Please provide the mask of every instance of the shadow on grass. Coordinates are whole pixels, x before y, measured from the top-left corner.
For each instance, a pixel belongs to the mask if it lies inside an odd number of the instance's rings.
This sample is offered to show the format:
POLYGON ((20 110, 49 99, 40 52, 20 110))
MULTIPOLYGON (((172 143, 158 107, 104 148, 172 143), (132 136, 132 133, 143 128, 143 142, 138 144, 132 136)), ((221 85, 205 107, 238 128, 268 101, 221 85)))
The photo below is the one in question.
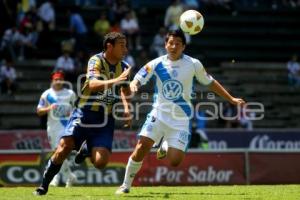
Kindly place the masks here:
POLYGON ((126 195, 126 198, 135 198, 139 199, 146 198, 152 198, 154 199, 159 197, 160 198, 169 198, 173 196, 177 196, 177 195, 182 197, 186 196, 188 199, 188 196, 194 195, 203 196, 211 195, 212 196, 244 196, 248 194, 244 193, 221 193, 197 192, 171 192, 167 193, 161 192, 149 192, 148 194, 138 195, 126 195))

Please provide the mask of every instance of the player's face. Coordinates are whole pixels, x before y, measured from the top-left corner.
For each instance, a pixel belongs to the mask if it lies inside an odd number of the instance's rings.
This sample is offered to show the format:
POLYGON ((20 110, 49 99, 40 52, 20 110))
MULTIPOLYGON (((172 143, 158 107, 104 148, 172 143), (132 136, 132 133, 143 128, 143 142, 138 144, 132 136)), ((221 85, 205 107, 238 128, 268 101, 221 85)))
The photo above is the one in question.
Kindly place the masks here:
POLYGON ((60 90, 64 87, 63 86, 64 79, 60 78, 56 78, 52 80, 52 88, 55 90, 60 90))
POLYGON ((181 57, 182 53, 184 50, 185 49, 185 45, 183 43, 181 38, 179 37, 170 36, 168 40, 165 44, 166 51, 167 51, 169 59, 172 60, 177 60, 181 57))
POLYGON ((126 43, 126 39, 117 39, 115 43, 112 47, 112 53, 115 58, 115 59, 120 60, 122 60, 125 56, 126 55, 128 50, 127 51, 126 43))

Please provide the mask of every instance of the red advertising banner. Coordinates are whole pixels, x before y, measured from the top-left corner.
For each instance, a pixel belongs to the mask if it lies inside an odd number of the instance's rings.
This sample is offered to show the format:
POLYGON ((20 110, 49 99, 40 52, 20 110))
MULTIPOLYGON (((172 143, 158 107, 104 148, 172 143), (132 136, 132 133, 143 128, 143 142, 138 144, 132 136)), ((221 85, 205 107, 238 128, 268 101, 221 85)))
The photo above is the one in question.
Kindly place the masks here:
MULTIPOLYGON (((178 168, 170 167, 166 161, 157 160, 155 154, 153 153, 145 158, 141 171, 137 174, 134 185, 189 185, 212 184, 245 184, 244 169, 244 160, 243 153, 222 153, 218 154, 212 153, 188 153, 183 163, 178 168)), ((5 186, 30 185, 36 185, 40 183, 45 161, 48 156, 37 154, 0 154, 0 184, 5 186)), ((96 170, 88 160, 82 165, 75 165, 71 168, 77 177, 77 184, 82 185, 119 185, 122 183, 128 158, 131 154, 128 152, 117 152, 112 154, 110 162, 106 168, 102 170, 96 170)))
POLYGON ((300 184, 300 153, 250 153, 249 157, 250 173, 250 182, 253 184, 283 184, 281 183, 300 184))
MULTIPOLYGON (((0 150, 19 149, 32 149, 30 150, 37 149, 51 149, 48 141, 47 134, 45 130, 8 130, 6 131, 0 131, 0 135, 1 141, 0 146, 0 150)), ((133 131, 128 131, 116 130, 114 133, 113 149, 127 149, 134 148, 137 141, 137 133, 133 131)))
MULTIPOLYGON (((217 130, 208 130, 207 132, 209 149, 216 150, 238 148, 247 148, 253 150, 262 150, 266 149, 281 150, 300 150, 300 130, 282 130, 263 130, 247 131, 229 130, 223 131, 217 130)), ((48 142, 46 130, 8 130, 6 131, 0 131, 0 135, 1 141, 0 146, 0 150, 17 149, 46 149, 50 148, 48 142)), ((134 148, 137 141, 137 132, 133 131, 115 130, 114 134, 113 149, 129 149, 134 148)))
POLYGON ((178 167, 170 167, 167 160, 161 161, 156 159, 156 155, 154 154, 149 155, 145 161, 143 166, 134 183, 134 184, 139 185, 190 185, 213 184, 245 184, 246 181, 244 173, 245 169, 244 162, 244 153, 188 153, 185 158, 184 162, 178 167))
POLYGON ((50 145, 48 141, 47 134, 45 130, 8 130, 6 131, 0 131, 0 135, 1 141, 0 146, 0 150, 17 149, 23 149, 21 150, 28 149, 50 149, 50 145))
POLYGON ((128 131, 116 130, 114 132, 113 149, 130 149, 134 148, 137 142, 137 132, 132 131, 128 131))
MULTIPOLYGON (((281 184, 300 183, 300 153, 255 153, 250 152, 248 157, 244 152, 236 153, 191 152, 186 155, 184 162, 179 167, 171 167, 166 160, 157 160, 154 152, 145 158, 142 168, 135 178, 134 185, 138 186, 161 185, 215 185, 238 184, 247 184, 247 176, 250 184, 281 184), (248 176, 245 175, 248 171, 245 169, 250 169, 248 176), (246 163, 246 158, 250 159, 246 163), (244 165, 248 163, 248 168, 244 165)), ((37 185, 41 182, 42 174, 46 161, 52 153, 38 153, 0 153, 0 185, 7 186, 37 185)), ((118 185, 122 184, 123 179, 127 162, 131 152, 114 152, 111 157, 110 162, 106 168, 102 170, 95 169, 88 159, 81 165, 72 165, 72 171, 77 175, 77 185, 118 185)), ((74 160, 73 154, 69 160, 74 160)))

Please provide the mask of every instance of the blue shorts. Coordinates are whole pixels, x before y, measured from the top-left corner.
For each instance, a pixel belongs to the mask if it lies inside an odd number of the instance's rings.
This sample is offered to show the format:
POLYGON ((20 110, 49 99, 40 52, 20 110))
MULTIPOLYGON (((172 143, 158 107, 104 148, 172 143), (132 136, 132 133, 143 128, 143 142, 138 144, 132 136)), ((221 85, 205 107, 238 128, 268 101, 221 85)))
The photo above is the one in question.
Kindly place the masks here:
POLYGON ((73 136, 75 143, 75 150, 78 150, 83 142, 86 140, 89 151, 91 151, 93 147, 103 147, 111 151, 112 147, 113 138, 114 130, 114 118, 110 115, 105 116, 101 113, 92 111, 87 111, 77 108, 72 112, 70 120, 69 120, 64 133, 61 137, 73 136))

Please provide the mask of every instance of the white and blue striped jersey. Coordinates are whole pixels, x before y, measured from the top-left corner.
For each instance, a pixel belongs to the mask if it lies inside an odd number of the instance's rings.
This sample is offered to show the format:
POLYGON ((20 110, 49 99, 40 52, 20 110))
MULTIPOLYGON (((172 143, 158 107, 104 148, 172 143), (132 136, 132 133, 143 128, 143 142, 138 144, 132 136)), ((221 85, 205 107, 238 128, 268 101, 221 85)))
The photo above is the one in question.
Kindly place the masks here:
POLYGON ((189 120, 193 116, 191 100, 192 97, 194 80, 195 78, 200 83, 204 85, 209 85, 214 80, 213 77, 208 74, 199 60, 186 55, 184 55, 178 60, 172 61, 165 55, 151 61, 141 68, 134 78, 134 79, 139 81, 141 85, 146 84, 150 78, 154 78, 155 89, 154 98, 153 109, 157 111, 157 118, 166 124, 175 128, 182 129, 182 126, 188 126, 189 120))
POLYGON ((49 107, 48 106, 56 103, 56 107, 48 113, 47 120, 47 130, 48 136, 54 139, 50 142, 56 143, 58 140, 59 135, 63 134, 64 131, 71 113, 73 109, 76 98, 75 94, 72 90, 64 88, 62 90, 56 91, 52 88, 50 88, 43 92, 43 93, 40 98, 37 108, 49 107))

